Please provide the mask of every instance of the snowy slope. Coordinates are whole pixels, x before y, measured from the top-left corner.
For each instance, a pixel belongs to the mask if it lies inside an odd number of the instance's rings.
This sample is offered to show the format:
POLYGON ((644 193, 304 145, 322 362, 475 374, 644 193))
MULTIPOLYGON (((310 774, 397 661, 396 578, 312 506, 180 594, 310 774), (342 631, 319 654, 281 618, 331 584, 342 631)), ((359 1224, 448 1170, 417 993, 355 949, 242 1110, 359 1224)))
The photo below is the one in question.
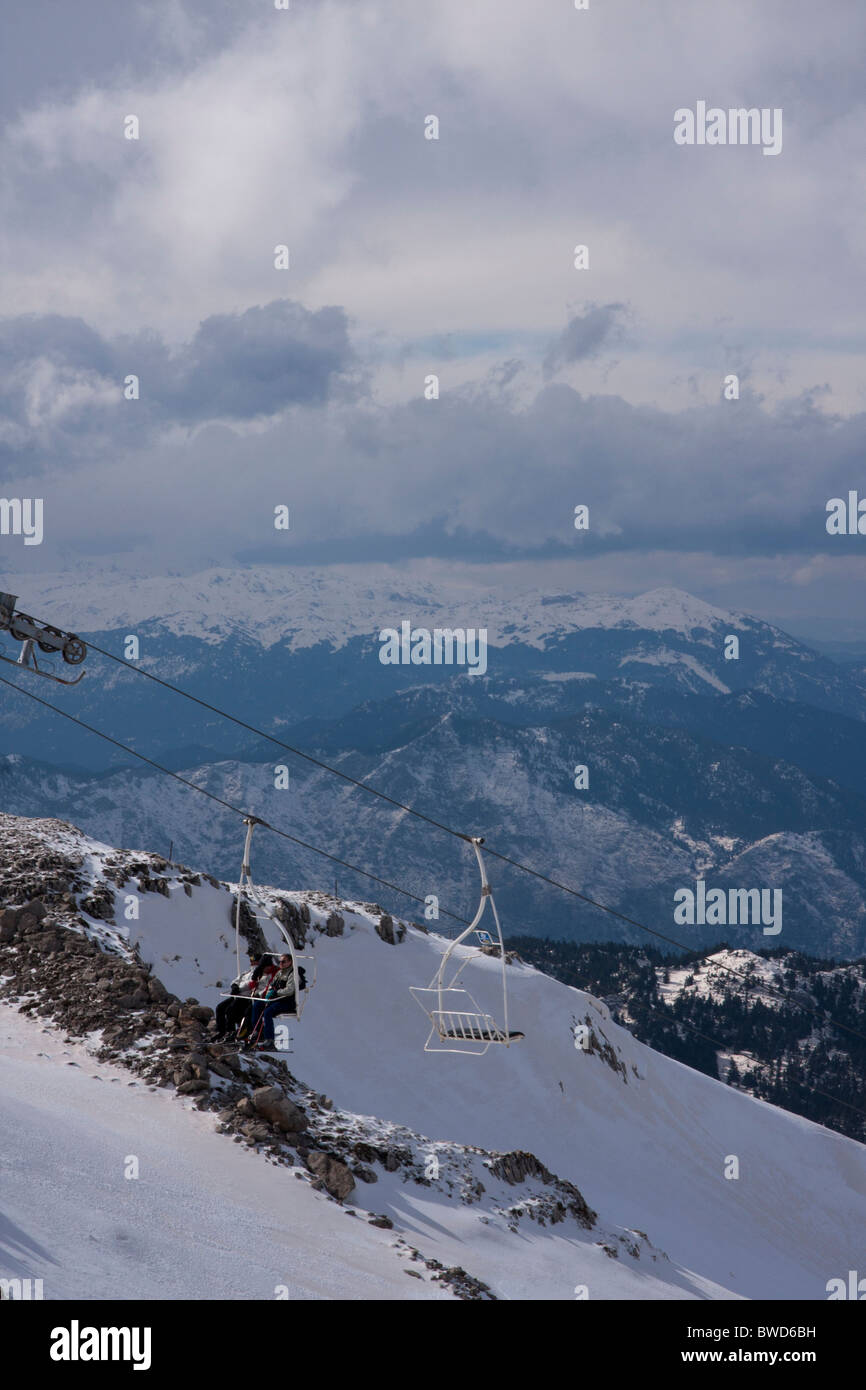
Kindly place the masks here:
MULTIPOLYGON (((862 1263, 862 1215, 866 1193, 866 1152, 861 1145, 730 1089, 648 1049, 611 1022, 605 1006, 521 963, 509 966, 511 1024, 526 1032, 525 1042, 477 1058, 425 1055, 426 1020, 407 991, 430 981, 446 941, 410 927, 403 942, 389 946, 376 934, 373 906, 343 904, 343 936, 311 935, 320 980, 301 1021, 293 1027, 292 1072, 335 1102, 335 1125, 396 1128, 421 1153, 442 1145, 443 1163, 460 1152, 454 1144, 497 1151, 530 1150, 560 1178, 574 1183, 598 1215, 597 1230, 584 1232, 573 1223, 543 1229, 525 1220, 512 1232, 492 1190, 478 1207, 457 1202, 444 1187, 420 1188, 400 1173, 385 1174, 351 1199, 393 1219, 393 1239, 406 1238, 428 1255, 463 1266, 502 1297, 572 1298, 575 1285, 586 1284, 591 1297, 720 1297, 824 1299, 827 1281, 862 1263), (588 1053, 574 1048, 574 1021, 589 1021, 601 1050, 588 1053), (632 1232, 648 1236, 634 1258, 610 1243, 632 1232), (739 1179, 723 1176, 731 1155, 739 1158, 739 1179)), ((146 1093, 137 1119, 97 1113, 98 1124, 121 1127, 90 1156, 77 1115, 89 1113, 87 1097, 47 1076, 34 1092, 32 1038, 5 1075, 22 1078, 4 1084, 13 1129, 38 1136, 45 1105, 56 1123, 69 1123, 79 1193, 90 1163, 105 1164, 105 1152, 135 1152, 158 1115, 169 1147, 197 1193, 193 1209, 216 1246, 206 1211, 223 1150, 228 1173, 239 1159, 206 1115, 179 1116, 182 1103, 146 1093)), ((119 911, 112 931, 130 935, 170 989, 215 1004, 220 983, 235 973, 227 890, 204 885, 188 894, 170 878, 168 895, 143 893, 139 921, 125 925, 119 911)), ((28 1177, 17 1148, 8 1217, 50 1252, 49 1228, 26 1218, 28 1177)), ((467 983, 482 1007, 501 1015, 497 961, 479 956, 466 968, 467 983)), ((331 1285, 360 1297, 362 1250, 352 1245, 331 1285)), ((85 875, 96 875, 109 850, 66 830, 66 847, 79 846, 85 875)), ((280 894, 308 906, 321 924, 334 904, 304 894, 280 894)), ((313 1263, 308 1291, 313 1296, 325 1274, 313 1263)), ((303 1237, 316 1246, 319 1228, 311 1215, 303 1237)), ((45 841, 56 844, 57 828, 42 822, 45 841)), ((110 1084, 113 1093, 138 1098, 136 1090, 110 1084)), ((285 1204, 286 1173, 273 1174, 285 1204)), ((347 1229, 351 1219, 329 1206, 347 1229)), ((3 1044, 10 1065, 14 1039, 3 1044)))
POLYGON ((80 1044, 64 1044, 58 1035, 4 1005, 0 1007, 0 1115, 3 1137, 0 1158, 0 1276, 43 1280, 44 1298, 273 1299, 278 1285, 287 1285, 290 1299, 451 1297, 447 1290, 406 1278, 388 1242, 391 1234, 348 1219, 336 1205, 321 1200, 306 1186, 214 1133, 212 1118, 130 1080, 127 1071, 94 1061, 80 1044), (124 1179, 124 1164, 131 1154, 139 1159, 139 1179, 124 1179))
POLYGON ((730 1296, 703 1279, 676 1269, 660 1252, 636 1263, 611 1259, 595 1242, 597 1234, 523 1227, 518 1236, 435 1190, 409 1189, 398 1176, 382 1173, 379 1184, 354 1195, 395 1219, 392 1231, 370 1226, 357 1204, 342 1209, 287 1173, 214 1133, 212 1117, 130 1080, 127 1071, 93 1060, 83 1045, 64 1043, 56 1033, 0 1004, 0 1037, 3 1213, 0 1217, 0 1278, 42 1279, 45 1299, 273 1299, 281 1285, 289 1299, 453 1299, 450 1289, 432 1280, 422 1263, 410 1257, 414 1247, 446 1266, 461 1265, 492 1282, 500 1298, 571 1298, 573 1281, 588 1282, 595 1298, 661 1299, 730 1296), (139 1179, 124 1179, 124 1166, 133 1154, 139 1161, 139 1179))

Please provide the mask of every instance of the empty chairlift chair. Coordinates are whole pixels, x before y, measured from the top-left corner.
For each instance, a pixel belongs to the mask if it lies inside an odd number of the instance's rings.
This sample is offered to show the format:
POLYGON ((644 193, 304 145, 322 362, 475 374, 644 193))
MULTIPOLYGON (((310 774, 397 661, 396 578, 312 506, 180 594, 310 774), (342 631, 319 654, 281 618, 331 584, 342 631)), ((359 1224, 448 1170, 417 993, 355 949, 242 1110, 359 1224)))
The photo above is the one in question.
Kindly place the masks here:
POLYGON ((429 986, 411 988, 410 992, 430 1020, 431 1029, 424 1048, 429 1052, 455 1052, 481 1056, 493 1045, 508 1046, 524 1037, 524 1033, 509 1030, 505 950, 499 919, 481 851, 483 837, 473 837, 470 842, 475 852, 481 877, 481 899, 474 919, 457 938, 450 943, 429 986), (462 952, 457 950, 479 928, 488 900, 492 910, 500 956, 502 1000, 502 1025, 497 1024, 492 1015, 481 1010, 470 992, 458 982, 468 963, 484 953, 480 950, 462 952))

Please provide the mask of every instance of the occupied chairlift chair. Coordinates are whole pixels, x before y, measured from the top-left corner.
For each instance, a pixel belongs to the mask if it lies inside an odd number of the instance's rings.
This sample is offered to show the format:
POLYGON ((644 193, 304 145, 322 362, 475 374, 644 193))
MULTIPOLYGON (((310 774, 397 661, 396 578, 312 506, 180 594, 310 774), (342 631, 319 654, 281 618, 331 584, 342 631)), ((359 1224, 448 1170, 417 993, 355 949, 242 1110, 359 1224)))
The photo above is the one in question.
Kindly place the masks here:
POLYGON ((410 987, 410 992, 431 1021, 431 1029, 423 1050, 429 1052, 457 1052, 477 1056, 484 1055, 491 1045, 498 1044, 507 1047, 524 1037, 523 1032, 509 1031, 505 951, 499 919, 481 851, 483 837, 474 837, 470 840, 476 855, 482 883, 480 904, 473 920, 458 937, 451 942, 442 957, 439 968, 428 987, 410 987), (500 956, 503 1014, 503 1025, 499 1027, 491 1015, 483 1012, 467 989, 457 984, 467 964, 484 953, 479 949, 456 959, 454 973, 448 976, 455 952, 479 926, 488 900, 491 906, 500 956))
POLYGON ((285 926, 271 913, 252 880, 250 866, 250 849, 253 830, 256 824, 267 824, 262 820, 253 816, 244 817, 244 823, 247 827, 241 872, 239 879, 235 919, 237 976, 242 974, 240 959, 240 917, 242 896, 246 895, 260 911, 252 913, 258 923, 263 917, 276 926, 285 944, 285 953, 291 955, 295 986, 295 1009, 279 1017, 300 1019, 310 992, 316 984, 317 968, 316 957, 312 955, 301 955, 296 950, 290 934, 285 926), (304 990, 300 988, 299 963, 304 965, 306 980, 304 990))

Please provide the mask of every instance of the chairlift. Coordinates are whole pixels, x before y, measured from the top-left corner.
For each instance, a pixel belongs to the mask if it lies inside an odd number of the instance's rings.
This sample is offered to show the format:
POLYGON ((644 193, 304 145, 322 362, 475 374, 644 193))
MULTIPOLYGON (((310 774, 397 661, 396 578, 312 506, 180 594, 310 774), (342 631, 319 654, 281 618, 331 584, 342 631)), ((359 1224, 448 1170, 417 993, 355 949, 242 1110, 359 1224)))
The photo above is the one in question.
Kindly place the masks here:
POLYGON ((253 830, 257 824, 267 824, 262 819, 248 815, 243 821, 247 828, 240 876, 238 882, 238 889, 235 920, 237 975, 242 976, 240 957, 240 916, 242 895, 250 900, 259 911, 252 911, 257 923, 265 919, 277 927, 285 945, 285 953, 291 956, 295 987, 295 1009, 279 1017, 300 1019, 310 991, 315 987, 317 975, 316 956, 299 954, 286 927, 270 911, 264 898, 252 879, 250 867, 250 849, 253 830), (306 981, 303 990, 300 983, 299 965, 303 965, 306 981))
POLYGON ((430 1020, 431 1028, 424 1050, 428 1052, 454 1052, 477 1056, 484 1055, 491 1045, 509 1046, 524 1037, 523 1032, 509 1030, 505 950, 497 910, 481 852, 484 837, 473 837, 470 841, 475 852, 481 877, 481 900, 474 919, 459 936, 450 942, 430 985, 426 987, 410 987, 411 994, 430 1020), (487 937, 491 944, 498 943, 501 965, 503 1023, 501 1028, 491 1015, 482 1011, 469 991, 457 983, 468 963, 486 952, 480 948, 467 948, 467 954, 456 961, 453 974, 449 974, 454 951, 473 933, 487 937), (490 933, 476 933, 489 899, 496 930, 495 939, 490 933))
POLYGON ((84 661, 87 653, 86 644, 77 636, 48 625, 40 624, 26 614, 14 611, 18 596, 0 592, 0 631, 8 632, 10 636, 23 644, 19 656, 15 660, 0 653, 0 660, 13 665, 31 670, 37 675, 67 686, 77 685, 86 674, 83 670, 75 679, 65 679, 47 670, 40 669, 36 657, 36 646, 42 652, 50 654, 60 654, 67 665, 78 666, 84 661))

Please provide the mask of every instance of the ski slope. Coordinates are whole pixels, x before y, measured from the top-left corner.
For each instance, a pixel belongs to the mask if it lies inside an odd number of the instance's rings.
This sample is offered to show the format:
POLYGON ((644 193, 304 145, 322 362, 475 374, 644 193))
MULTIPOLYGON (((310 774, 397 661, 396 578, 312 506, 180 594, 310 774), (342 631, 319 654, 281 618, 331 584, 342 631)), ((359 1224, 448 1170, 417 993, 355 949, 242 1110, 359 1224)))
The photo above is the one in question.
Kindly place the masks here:
MULTIPOLYGON (((301 1021, 293 1027, 293 1072, 345 1110, 407 1126, 425 1137, 503 1151, 529 1149, 558 1176, 576 1183, 604 1227, 640 1229, 679 1266, 739 1297, 822 1298, 827 1280, 862 1262, 862 1219, 866 1194, 866 1149, 852 1141, 745 1095, 650 1050, 611 1022, 605 1006, 523 964, 508 967, 511 1025, 525 1032, 526 1041, 476 1057, 424 1053, 427 1021, 408 988, 430 983, 446 938, 409 927, 404 942, 388 946, 375 933, 374 913, 343 905, 346 928, 342 938, 314 934, 319 982, 301 1021), (574 1048, 573 1024, 586 1019, 613 1048, 622 1070, 614 1070, 601 1056, 574 1048), (728 1156, 739 1159, 739 1179, 724 1178, 728 1156)), ((235 973, 227 893, 204 885, 191 896, 146 894, 134 932, 143 954, 174 992, 216 1004, 221 982, 235 973)), ((501 1017, 498 961, 478 956, 467 968, 466 979, 480 1006, 501 1017)), ((309 904, 313 920, 323 922, 329 909, 307 895, 284 895, 309 904)))
MULTIPOLYGON (((290 1286, 292 1298, 452 1298, 448 1288, 404 1273, 410 1245, 447 1266, 460 1265, 504 1299, 573 1299, 581 1287, 590 1299, 825 1298, 827 1282, 863 1265, 866 1149, 851 1140, 765 1104, 653 1052, 611 1021, 605 1005, 518 962, 508 967, 510 1026, 526 1033, 525 1041, 475 1057, 424 1053, 428 1022, 408 988, 429 983, 448 942, 410 925, 398 945, 379 938, 379 910, 303 892, 279 895, 310 910, 319 981, 299 1022, 292 1022, 291 1071, 332 1102, 343 1133, 398 1142, 422 1156, 435 1151, 446 1174, 474 1164, 487 1189, 483 1201, 468 1205, 445 1181, 425 1187, 377 1164, 377 1183, 357 1183, 345 1210, 283 1168, 215 1133, 216 1117, 169 1091, 151 1089, 5 1005, 0 1014, 0 1201, 0 1275, 45 1278, 47 1297, 273 1298, 276 1285, 290 1286), (599 1218, 589 1232, 570 1219, 553 1226, 502 1214, 527 1194, 494 1179, 473 1150, 531 1152, 556 1175, 574 1184, 599 1218), (575 1048, 573 1025, 589 1021, 599 1050, 575 1048), (122 1163, 129 1153, 140 1156, 142 1178, 124 1181, 122 1163), (335 907, 345 920, 341 937, 322 934, 335 907), (393 1231, 367 1226, 368 1213, 388 1215, 393 1231), (740 1177, 724 1177, 736 1157, 740 1177)), ((229 890, 206 882, 186 893, 179 879, 168 879, 168 894, 142 892, 139 921, 125 923, 120 889, 114 926, 91 918, 87 929, 105 942, 134 944, 172 993, 214 1005, 236 969, 229 890)), ((82 875, 94 884, 111 849, 55 822, 30 822, 60 849, 83 853, 82 875)), ((500 964, 476 955, 463 976, 481 1008, 501 1019, 500 964)))
POLYGON ((149 1090, 122 1069, 93 1061, 82 1044, 64 1044, 58 1034, 0 1004, 0 1130, 0 1276, 43 1280, 44 1299, 274 1299, 282 1285, 290 1299, 451 1298, 445 1289, 407 1278, 388 1244, 393 1234, 347 1218, 339 1206, 321 1199, 307 1185, 215 1133, 212 1117, 177 1103, 168 1092, 149 1090), (123 1172, 131 1155, 139 1160, 139 1178, 126 1179, 123 1172))

